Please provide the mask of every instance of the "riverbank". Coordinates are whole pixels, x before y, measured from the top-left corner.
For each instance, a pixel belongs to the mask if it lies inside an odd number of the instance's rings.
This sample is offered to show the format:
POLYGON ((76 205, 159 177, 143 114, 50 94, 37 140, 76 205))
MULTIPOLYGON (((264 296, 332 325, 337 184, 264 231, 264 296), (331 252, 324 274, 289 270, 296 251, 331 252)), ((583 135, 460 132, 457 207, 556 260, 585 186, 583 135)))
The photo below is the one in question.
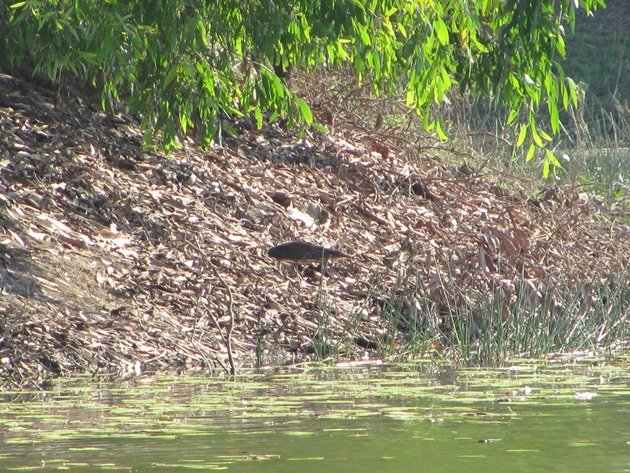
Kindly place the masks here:
POLYGON ((124 377, 149 371, 202 371, 222 366, 228 372, 241 367, 331 357, 350 360, 404 356, 452 356, 453 332, 461 319, 478 334, 489 306, 498 307, 503 320, 527 315, 514 309, 523 303, 551 319, 562 316, 602 318, 602 290, 620 297, 627 293, 630 231, 626 209, 571 184, 536 186, 537 179, 489 171, 486 157, 423 137, 420 145, 407 132, 360 126, 323 104, 312 104, 318 120, 329 125, 330 133, 297 135, 275 124, 258 131, 245 121, 230 123, 240 135, 203 151, 190 143, 168 155, 142 150, 140 132, 131 116, 104 114, 79 95, 69 96, 5 75, 0 77, 0 308, 2 319, 0 346, 0 378, 15 384, 37 384, 51 376, 87 373, 124 377), (303 240, 344 251, 350 258, 333 262, 324 269, 278 262, 267 257, 268 247, 293 240, 303 240), (577 303, 568 306, 565 295, 573 294, 577 303))

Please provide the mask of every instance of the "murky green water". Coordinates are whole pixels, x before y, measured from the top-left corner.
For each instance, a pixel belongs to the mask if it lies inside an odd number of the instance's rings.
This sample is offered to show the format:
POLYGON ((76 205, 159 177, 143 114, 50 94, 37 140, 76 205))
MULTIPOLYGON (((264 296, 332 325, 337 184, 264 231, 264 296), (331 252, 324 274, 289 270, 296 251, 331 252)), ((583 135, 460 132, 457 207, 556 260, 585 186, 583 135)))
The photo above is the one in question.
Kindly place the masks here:
POLYGON ((225 470, 235 472, 510 472, 531 471, 630 472, 630 401, 626 362, 613 367, 588 359, 574 365, 541 365, 523 362, 508 368, 492 370, 456 370, 431 364, 402 368, 377 367, 334 369, 307 369, 245 375, 237 383, 205 378, 143 378, 122 384, 97 383, 89 380, 62 381, 47 393, 5 393, 0 396, 0 471, 65 470, 75 472, 122 471, 180 472, 225 470))

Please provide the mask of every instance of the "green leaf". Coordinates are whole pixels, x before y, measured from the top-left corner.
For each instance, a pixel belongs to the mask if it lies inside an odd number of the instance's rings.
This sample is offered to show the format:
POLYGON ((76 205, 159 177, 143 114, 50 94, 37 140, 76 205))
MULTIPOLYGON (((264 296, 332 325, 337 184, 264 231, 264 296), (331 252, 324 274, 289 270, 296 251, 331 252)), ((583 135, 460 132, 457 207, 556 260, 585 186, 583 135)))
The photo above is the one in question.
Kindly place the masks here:
POLYGON ((533 141, 536 146, 542 148, 544 145, 535 127, 535 125, 530 125, 531 136, 533 141))
POLYGON ((328 60, 332 63, 334 63, 336 59, 337 55, 336 54, 336 49, 334 45, 330 44, 326 46, 327 56, 328 54, 328 60))
POLYGON ((295 102, 299 109, 300 113, 304 119, 307 124, 313 124, 313 117, 311 109, 305 101, 299 97, 295 97, 295 102))
POLYGON ((258 129, 262 128, 263 124, 263 115, 261 110, 260 107, 255 107, 254 111, 254 115, 256 120, 257 127, 258 129))
POLYGON ((270 78, 271 84, 275 92, 275 96, 280 98, 284 98, 286 94, 285 93, 285 87, 281 80, 274 74, 274 75, 269 76, 270 78))
POLYGON ((577 96, 578 87, 573 80, 569 77, 567 77, 568 88, 570 96, 572 102, 574 107, 577 109, 578 107, 578 94, 577 96))
POLYGON ((527 125, 522 123, 520 129, 516 144, 516 147, 521 147, 524 142, 526 137, 527 131, 527 125))
POLYGON ((445 23, 442 18, 438 18, 434 25, 437 33, 438 41, 443 45, 447 45, 449 42, 449 36, 448 29, 445 23))
POLYGON ((543 178, 547 179, 549 175, 550 171, 550 164, 548 160, 546 158, 543 163, 543 178))
POLYGON ((508 125, 510 125, 514 123, 520 112, 520 106, 519 108, 513 109, 510 112, 507 121, 508 125))
POLYGON ((443 130, 441 121, 439 118, 435 123, 436 127, 435 127, 439 138, 443 141, 447 141, 448 137, 443 130))
POLYGON ((363 26, 359 26, 357 29, 362 41, 366 46, 370 46, 371 44, 371 40, 369 35, 366 30, 363 26))
POLYGON ((535 154, 536 150, 536 146, 533 144, 531 144, 526 155, 526 162, 527 162, 531 161, 535 154))
POLYGON ((406 106, 411 106, 415 104, 416 98, 415 91, 412 89, 408 89, 406 93, 406 95, 405 102, 406 106))
POLYGON ((561 35, 557 35, 556 38, 556 44, 555 42, 556 49, 561 56, 564 57, 566 56, 566 49, 563 37, 561 35))
POLYGON ((327 134, 329 131, 329 129, 324 125, 314 122, 312 125, 313 129, 318 132, 323 134, 327 134))
POLYGON ((553 140, 552 139, 544 130, 538 129, 537 132, 540 137, 545 140, 549 142, 553 140))
POLYGON ((568 111, 569 103, 569 94, 566 86, 563 82, 561 85, 562 98, 563 108, 568 111))
POLYGON ((162 88, 166 89, 171 82, 172 82, 175 77, 178 70, 178 65, 176 64, 170 68, 163 81, 162 88))
POLYGON ((398 8, 396 7, 392 7, 386 12, 385 12, 384 16, 388 18, 398 11, 398 8))
POLYGON ((204 46, 208 46, 208 37, 206 28, 204 23, 201 18, 197 21, 197 28, 199 35, 200 39, 204 45, 204 46))
POLYGON ((532 139, 534 143, 537 147, 542 148, 544 145, 539 135, 536 127, 535 114, 530 112, 528 119, 529 127, 532 139))
POLYGON ((556 157, 554 153, 550 150, 546 149, 545 150, 546 161, 549 161, 553 166, 558 168, 562 168, 562 166, 560 162, 556 157))
POLYGON ((91 64, 97 64, 98 62, 98 58, 97 54, 91 52, 83 51, 79 51, 78 54, 87 61, 91 64))

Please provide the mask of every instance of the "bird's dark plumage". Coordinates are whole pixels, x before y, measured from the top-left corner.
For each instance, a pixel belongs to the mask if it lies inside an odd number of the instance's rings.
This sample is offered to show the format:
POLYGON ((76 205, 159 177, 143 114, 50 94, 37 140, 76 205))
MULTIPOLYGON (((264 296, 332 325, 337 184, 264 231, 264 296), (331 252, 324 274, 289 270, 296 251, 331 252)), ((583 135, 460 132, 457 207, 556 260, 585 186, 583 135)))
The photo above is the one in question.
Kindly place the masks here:
POLYGON ((347 257, 347 255, 337 250, 325 248, 321 246, 305 242, 291 242, 272 247, 268 251, 268 256, 280 260, 287 260, 297 262, 318 262, 327 260, 333 258, 347 257))

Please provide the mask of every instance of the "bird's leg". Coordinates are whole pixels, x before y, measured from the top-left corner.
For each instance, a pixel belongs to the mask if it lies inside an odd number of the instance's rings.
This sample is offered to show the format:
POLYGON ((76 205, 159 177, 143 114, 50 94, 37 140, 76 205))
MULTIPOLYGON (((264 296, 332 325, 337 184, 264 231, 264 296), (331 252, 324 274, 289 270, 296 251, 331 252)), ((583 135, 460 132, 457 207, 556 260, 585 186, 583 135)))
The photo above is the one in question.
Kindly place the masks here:
POLYGON ((322 278, 323 277, 327 276, 326 271, 328 264, 328 260, 324 258, 323 257, 319 264, 319 270, 321 274, 322 278))

